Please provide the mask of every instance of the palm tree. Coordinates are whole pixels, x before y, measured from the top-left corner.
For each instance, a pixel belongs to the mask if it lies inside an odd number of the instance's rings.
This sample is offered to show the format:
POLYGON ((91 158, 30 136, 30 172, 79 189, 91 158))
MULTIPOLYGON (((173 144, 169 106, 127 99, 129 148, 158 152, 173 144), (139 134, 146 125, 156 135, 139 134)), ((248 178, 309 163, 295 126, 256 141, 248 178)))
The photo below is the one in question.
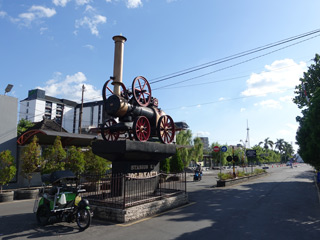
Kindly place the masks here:
POLYGON ((276 143, 275 144, 275 149, 276 147, 279 151, 281 155, 284 149, 284 141, 285 143, 284 139, 277 139, 276 143))
POLYGON ((284 142, 284 146, 285 160, 286 162, 286 158, 287 156, 291 156, 295 153, 294 152, 292 145, 287 142, 284 142))
POLYGON ((284 150, 285 144, 285 143, 284 139, 277 139, 276 143, 275 144, 275 149, 276 147, 279 151, 281 156, 281 161, 282 159, 282 155, 284 150))
POLYGON ((265 149, 266 153, 270 145, 271 150, 272 148, 274 143, 272 142, 274 141, 269 140, 269 137, 265 139, 265 140, 261 142, 260 141, 258 145, 261 146, 259 145, 263 144, 263 148, 265 149))

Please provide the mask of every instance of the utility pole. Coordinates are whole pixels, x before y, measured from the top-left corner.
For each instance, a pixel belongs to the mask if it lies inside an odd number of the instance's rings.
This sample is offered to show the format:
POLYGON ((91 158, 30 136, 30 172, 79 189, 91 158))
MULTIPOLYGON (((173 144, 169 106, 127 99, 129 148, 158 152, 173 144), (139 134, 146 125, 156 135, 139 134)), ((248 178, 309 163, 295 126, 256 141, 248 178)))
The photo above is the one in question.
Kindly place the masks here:
POLYGON ((84 84, 82 87, 82 93, 81 106, 80 113, 79 122, 78 131, 80 135, 81 133, 82 120, 83 108, 83 100, 85 88, 84 84))

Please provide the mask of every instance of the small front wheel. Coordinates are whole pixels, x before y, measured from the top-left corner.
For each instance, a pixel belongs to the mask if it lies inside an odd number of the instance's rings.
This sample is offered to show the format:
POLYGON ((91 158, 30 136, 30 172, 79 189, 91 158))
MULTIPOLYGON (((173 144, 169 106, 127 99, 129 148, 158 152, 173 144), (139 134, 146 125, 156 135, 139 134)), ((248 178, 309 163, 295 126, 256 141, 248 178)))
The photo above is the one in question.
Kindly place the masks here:
POLYGON ((85 230, 86 229, 90 226, 91 222, 91 215, 89 210, 84 208, 80 209, 78 209, 77 214, 76 220, 77 224, 81 231, 85 230))
POLYGON ((48 206, 44 204, 42 205, 40 205, 37 210, 36 215, 37 220, 40 225, 43 226, 47 225, 49 221, 50 215, 50 210, 48 206))

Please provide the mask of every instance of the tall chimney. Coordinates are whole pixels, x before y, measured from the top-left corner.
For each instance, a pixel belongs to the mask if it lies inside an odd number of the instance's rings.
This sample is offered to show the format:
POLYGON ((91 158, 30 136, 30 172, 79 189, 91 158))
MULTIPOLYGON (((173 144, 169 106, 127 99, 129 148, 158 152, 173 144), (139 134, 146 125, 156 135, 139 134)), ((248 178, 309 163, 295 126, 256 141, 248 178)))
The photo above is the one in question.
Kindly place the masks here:
POLYGON ((119 36, 114 36, 113 39, 115 43, 114 62, 114 69, 113 73, 114 81, 113 79, 114 90, 114 94, 118 96, 120 96, 120 83, 122 82, 123 64, 123 55, 124 43, 127 39, 125 37, 118 35, 119 36))

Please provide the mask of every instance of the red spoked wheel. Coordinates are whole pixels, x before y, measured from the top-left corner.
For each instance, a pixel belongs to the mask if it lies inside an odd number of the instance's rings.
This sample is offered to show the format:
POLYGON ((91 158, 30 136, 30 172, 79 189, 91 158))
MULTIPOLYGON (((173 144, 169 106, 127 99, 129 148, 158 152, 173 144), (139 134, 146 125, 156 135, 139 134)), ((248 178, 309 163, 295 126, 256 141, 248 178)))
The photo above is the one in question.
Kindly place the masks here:
POLYGON ((158 122, 157 127, 157 133, 158 137, 162 143, 168 144, 172 142, 174 140, 175 132, 175 125, 173 119, 168 115, 163 115, 165 116, 161 116, 158 122))
MULTIPOLYGON (((114 94, 113 90, 110 88, 110 84, 112 84, 113 79, 109 79, 111 80, 106 81, 102 89, 102 96, 104 101, 106 101, 108 97, 114 94)), ((125 97, 126 89, 125 85, 121 82, 120 85, 122 89, 121 92, 121 96, 124 97, 125 97)))
POLYGON ((101 132, 102 138, 106 141, 117 141, 117 140, 119 137, 119 132, 111 132, 109 128, 112 126, 117 124, 117 122, 113 119, 108 119, 105 123, 103 127, 101 128, 101 132))
POLYGON ((151 98, 151 88, 149 82, 144 77, 140 76, 138 76, 133 80, 132 87, 133 94, 136 101, 140 106, 147 106, 150 104, 151 98))
POLYGON ((144 116, 139 116, 141 117, 136 118, 133 124, 133 132, 135 139, 141 142, 145 142, 149 139, 151 131, 149 120, 144 116))

